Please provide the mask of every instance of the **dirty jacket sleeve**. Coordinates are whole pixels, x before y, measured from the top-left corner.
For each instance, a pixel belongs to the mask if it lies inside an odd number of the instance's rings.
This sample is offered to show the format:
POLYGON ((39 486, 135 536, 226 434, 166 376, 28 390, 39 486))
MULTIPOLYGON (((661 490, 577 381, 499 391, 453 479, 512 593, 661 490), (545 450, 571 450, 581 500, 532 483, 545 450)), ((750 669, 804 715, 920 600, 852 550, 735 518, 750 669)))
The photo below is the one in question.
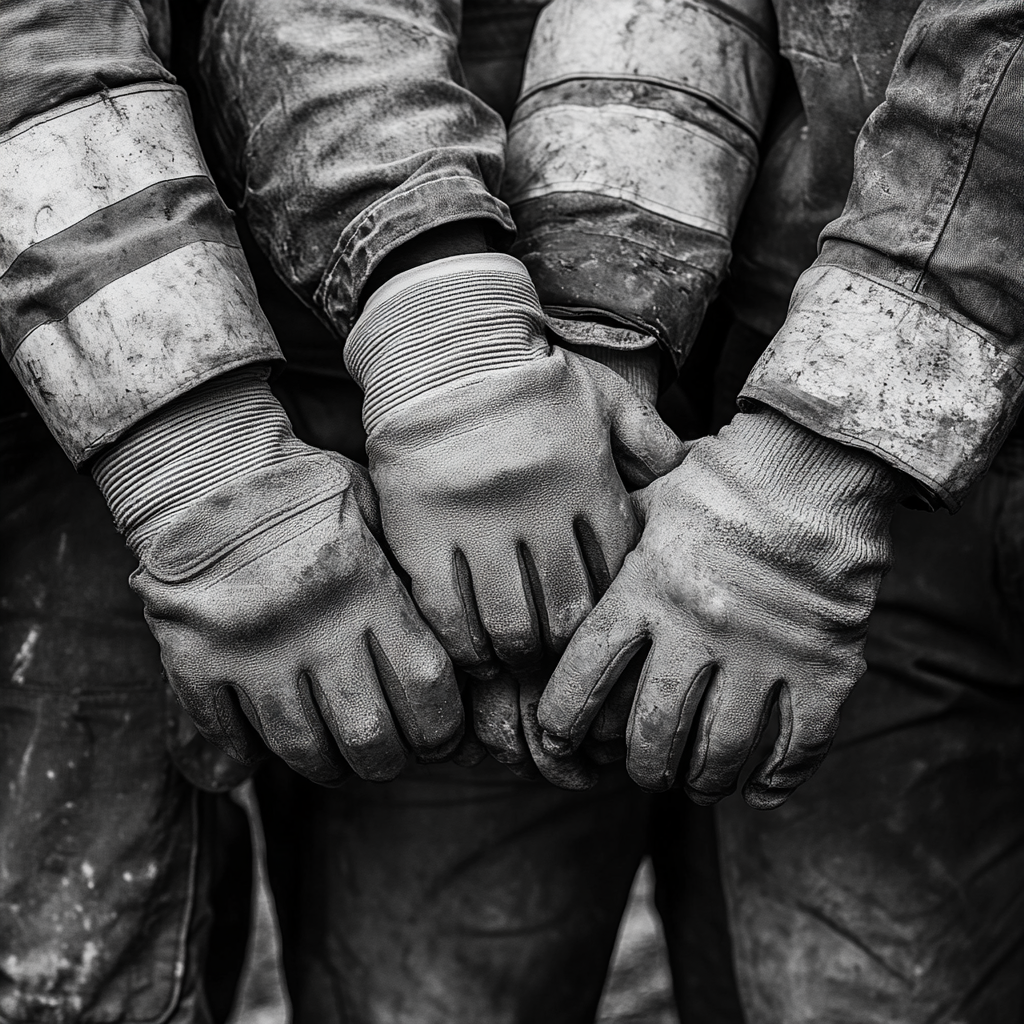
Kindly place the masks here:
POLYGON ((768 0, 555 0, 540 15, 529 51, 521 94, 510 129, 505 193, 521 235, 513 252, 528 266, 545 307, 578 342, 629 348, 657 339, 681 365, 728 264, 732 233, 757 169, 758 145, 767 118, 776 72, 773 11, 768 0))
POLYGON ((138 421, 203 381, 236 367, 281 358, 274 338, 261 313, 230 215, 214 188, 196 141, 187 100, 149 46, 147 24, 138 0, 5 0, 0 6, 0 339, 5 357, 68 456, 79 466, 117 440, 138 421))
POLYGON ((387 253, 431 228, 466 219, 492 221, 499 233, 512 234, 512 224, 505 204, 496 199, 504 166, 505 131, 500 117, 465 87, 457 55, 460 4, 455 0, 349 0, 328 4, 313 0, 225 0, 211 8, 204 30, 199 61, 222 161, 252 232, 284 281, 344 339, 357 315, 360 295, 369 276, 387 253))
POLYGON ((969 486, 984 473, 1014 422, 1024 397, 1024 79, 1024 4, 1016 0, 985 0, 975 3, 926 0, 911 23, 884 100, 868 120, 857 143, 854 180, 844 213, 823 231, 818 258, 797 283, 786 322, 748 378, 740 402, 767 404, 821 435, 871 452, 916 481, 928 501, 956 510, 969 486))

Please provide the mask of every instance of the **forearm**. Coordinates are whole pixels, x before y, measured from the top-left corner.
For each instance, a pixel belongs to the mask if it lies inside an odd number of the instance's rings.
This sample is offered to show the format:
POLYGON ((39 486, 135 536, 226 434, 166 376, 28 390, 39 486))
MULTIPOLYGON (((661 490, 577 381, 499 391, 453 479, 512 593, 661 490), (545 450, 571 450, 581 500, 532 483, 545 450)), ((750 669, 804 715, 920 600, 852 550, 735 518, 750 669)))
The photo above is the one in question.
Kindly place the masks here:
POLYGON ((1014 421, 1024 394, 1024 288, 1020 275, 1020 239, 1024 233, 1024 195, 1019 130, 1024 100, 1023 5, 1005 0, 970 9, 932 0, 921 6, 907 36, 885 100, 868 121, 859 140, 853 187, 843 216, 825 230, 820 255, 798 284, 787 321, 749 378, 741 397, 766 404, 822 435, 871 452, 917 481, 932 501, 955 509, 972 482, 984 473, 1014 421))
POLYGON ((658 339, 681 365, 728 263, 730 238, 756 169, 758 140, 763 129, 774 81, 771 5, 759 2, 673 5, 645 0, 609 0, 597 5, 557 0, 542 13, 532 44, 521 97, 510 133, 506 191, 522 235, 515 249, 531 271, 546 309, 562 319, 568 337, 613 348, 638 348, 636 336, 658 339))
POLYGON ((505 205, 494 198, 504 164, 504 132, 499 118, 460 84, 456 53, 457 37, 443 3, 377 0, 324 5, 305 0, 227 0, 206 27, 201 66, 219 124, 221 145, 235 169, 242 204, 254 233, 286 283, 323 314, 343 338, 351 328, 371 275, 390 253, 427 231, 462 221, 487 222, 498 236, 513 230, 505 205))
POLYGON ((66 0, 12 2, 0 7, 0 59, 5 133, 0 138, 0 333, 5 357, 68 456, 80 465, 113 444, 137 423, 199 384, 232 369, 279 358, 279 351, 259 309, 228 211, 220 201, 198 149, 185 96, 149 50, 141 9, 133 0, 109 0, 83 8, 66 0))

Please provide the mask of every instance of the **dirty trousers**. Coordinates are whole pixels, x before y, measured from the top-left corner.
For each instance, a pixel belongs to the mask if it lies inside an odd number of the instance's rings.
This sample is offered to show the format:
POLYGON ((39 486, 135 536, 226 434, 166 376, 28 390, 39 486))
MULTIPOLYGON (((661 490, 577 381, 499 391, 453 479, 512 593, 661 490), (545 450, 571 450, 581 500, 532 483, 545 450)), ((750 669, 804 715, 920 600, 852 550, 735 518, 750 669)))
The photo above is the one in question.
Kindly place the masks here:
MULTIPOLYGON (((901 511, 896 520, 897 567, 887 579, 869 632, 869 672, 849 702, 835 747, 818 776, 777 812, 752 812, 733 796, 716 810, 731 934, 726 930, 711 817, 674 792, 653 800, 637 792, 614 765, 590 794, 571 794, 515 779, 497 765, 412 767, 395 783, 321 790, 270 764, 257 775, 297 1022, 586 1022, 592 1019, 628 886, 644 851, 653 851, 676 991, 686 1024, 918 1021, 1000 1023, 1020 1020, 1024 946, 1024 800, 1021 607, 1024 590, 1024 457, 1011 445, 956 518, 901 511), (744 1004, 737 1006, 733 962, 744 1004)), ((229 919, 245 915, 248 848, 222 806, 187 785, 164 750, 165 708, 157 651, 125 580, 133 565, 91 480, 76 474, 36 420, 5 419, 0 434, 3 486, 0 498, 0 641, 5 669, 0 690, 0 1020, 14 1022, 152 1022, 198 1024, 223 1019, 242 935, 229 919)), ((302 432, 324 433, 337 385, 320 382, 281 393, 302 432)), ((358 445, 347 429, 326 441, 350 452, 358 445)))

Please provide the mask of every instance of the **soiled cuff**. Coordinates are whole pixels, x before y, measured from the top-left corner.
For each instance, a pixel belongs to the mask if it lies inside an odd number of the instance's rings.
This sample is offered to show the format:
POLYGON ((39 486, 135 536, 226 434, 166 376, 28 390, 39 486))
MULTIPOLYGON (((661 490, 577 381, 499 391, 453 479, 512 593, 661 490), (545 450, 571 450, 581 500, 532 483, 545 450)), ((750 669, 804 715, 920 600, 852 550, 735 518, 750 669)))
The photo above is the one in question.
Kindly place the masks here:
POLYGON ((254 287, 229 214, 217 194, 198 148, 184 91, 168 85, 143 85, 115 89, 55 108, 0 137, 0 206, 5 220, 0 239, 0 339, 5 357, 58 441, 76 466, 88 461, 153 412, 211 378, 241 366, 281 359, 278 345, 258 305, 254 287))
POLYGON ((498 231, 513 236, 516 229, 506 205, 491 194, 469 167, 447 166, 434 172, 424 172, 413 182, 391 192, 368 207, 346 227, 333 252, 330 265, 314 295, 314 302, 324 313, 340 337, 345 339, 354 326, 362 292, 371 274, 388 254, 428 230, 461 221, 490 221, 498 231))
POLYGON ((986 471, 1012 425, 1024 395, 1024 380, 1014 355, 981 330, 917 294, 837 266, 815 265, 800 278, 785 324, 752 371, 740 395, 740 404, 763 403, 822 436, 872 453, 919 483, 936 502, 956 510, 970 486, 986 471))

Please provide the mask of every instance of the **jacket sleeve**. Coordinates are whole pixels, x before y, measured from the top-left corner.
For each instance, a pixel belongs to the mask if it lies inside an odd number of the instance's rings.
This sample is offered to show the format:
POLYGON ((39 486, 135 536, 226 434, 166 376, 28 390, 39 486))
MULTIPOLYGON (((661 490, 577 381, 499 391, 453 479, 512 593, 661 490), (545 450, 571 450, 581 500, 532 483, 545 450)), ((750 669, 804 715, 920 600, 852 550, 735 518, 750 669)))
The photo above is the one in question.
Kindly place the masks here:
POLYGON ((858 140, 854 180, 844 213, 823 231, 818 259, 799 280, 785 323, 747 380, 740 401, 765 403, 821 435, 871 452, 917 481, 930 501, 956 510, 969 486, 984 473, 1014 422, 1024 398, 1024 148, 1021 131, 1024 120, 1024 4, 1017 0, 987 0, 975 4, 925 0, 907 32, 885 99, 868 120, 858 140))
POLYGON ((457 55, 459 0, 344 0, 328 4, 315 0, 224 0, 210 10, 199 60, 218 139, 217 146, 254 235, 284 281, 344 338, 354 321, 362 287, 384 255, 430 228, 466 219, 491 220, 501 232, 512 233, 507 207, 495 197, 504 168, 505 131, 500 117, 466 89, 457 55))
POLYGON ((218 196, 198 148, 186 98, 149 48, 146 22, 138 0, 6 0, 0 6, 0 345, 14 372, 69 457, 79 466, 114 442, 141 419, 206 380, 239 366, 281 358, 277 345, 261 313, 229 212, 218 196))
POLYGON ((766 122, 775 76, 774 16, 768 0, 555 0, 541 13, 528 56, 522 91, 509 134, 508 171, 505 192, 521 235, 514 251, 530 269, 545 307, 581 342, 631 348, 630 331, 659 340, 681 365, 728 264, 731 237, 756 171, 759 140, 766 122), (628 328, 611 332, 586 325, 593 319, 628 328))

